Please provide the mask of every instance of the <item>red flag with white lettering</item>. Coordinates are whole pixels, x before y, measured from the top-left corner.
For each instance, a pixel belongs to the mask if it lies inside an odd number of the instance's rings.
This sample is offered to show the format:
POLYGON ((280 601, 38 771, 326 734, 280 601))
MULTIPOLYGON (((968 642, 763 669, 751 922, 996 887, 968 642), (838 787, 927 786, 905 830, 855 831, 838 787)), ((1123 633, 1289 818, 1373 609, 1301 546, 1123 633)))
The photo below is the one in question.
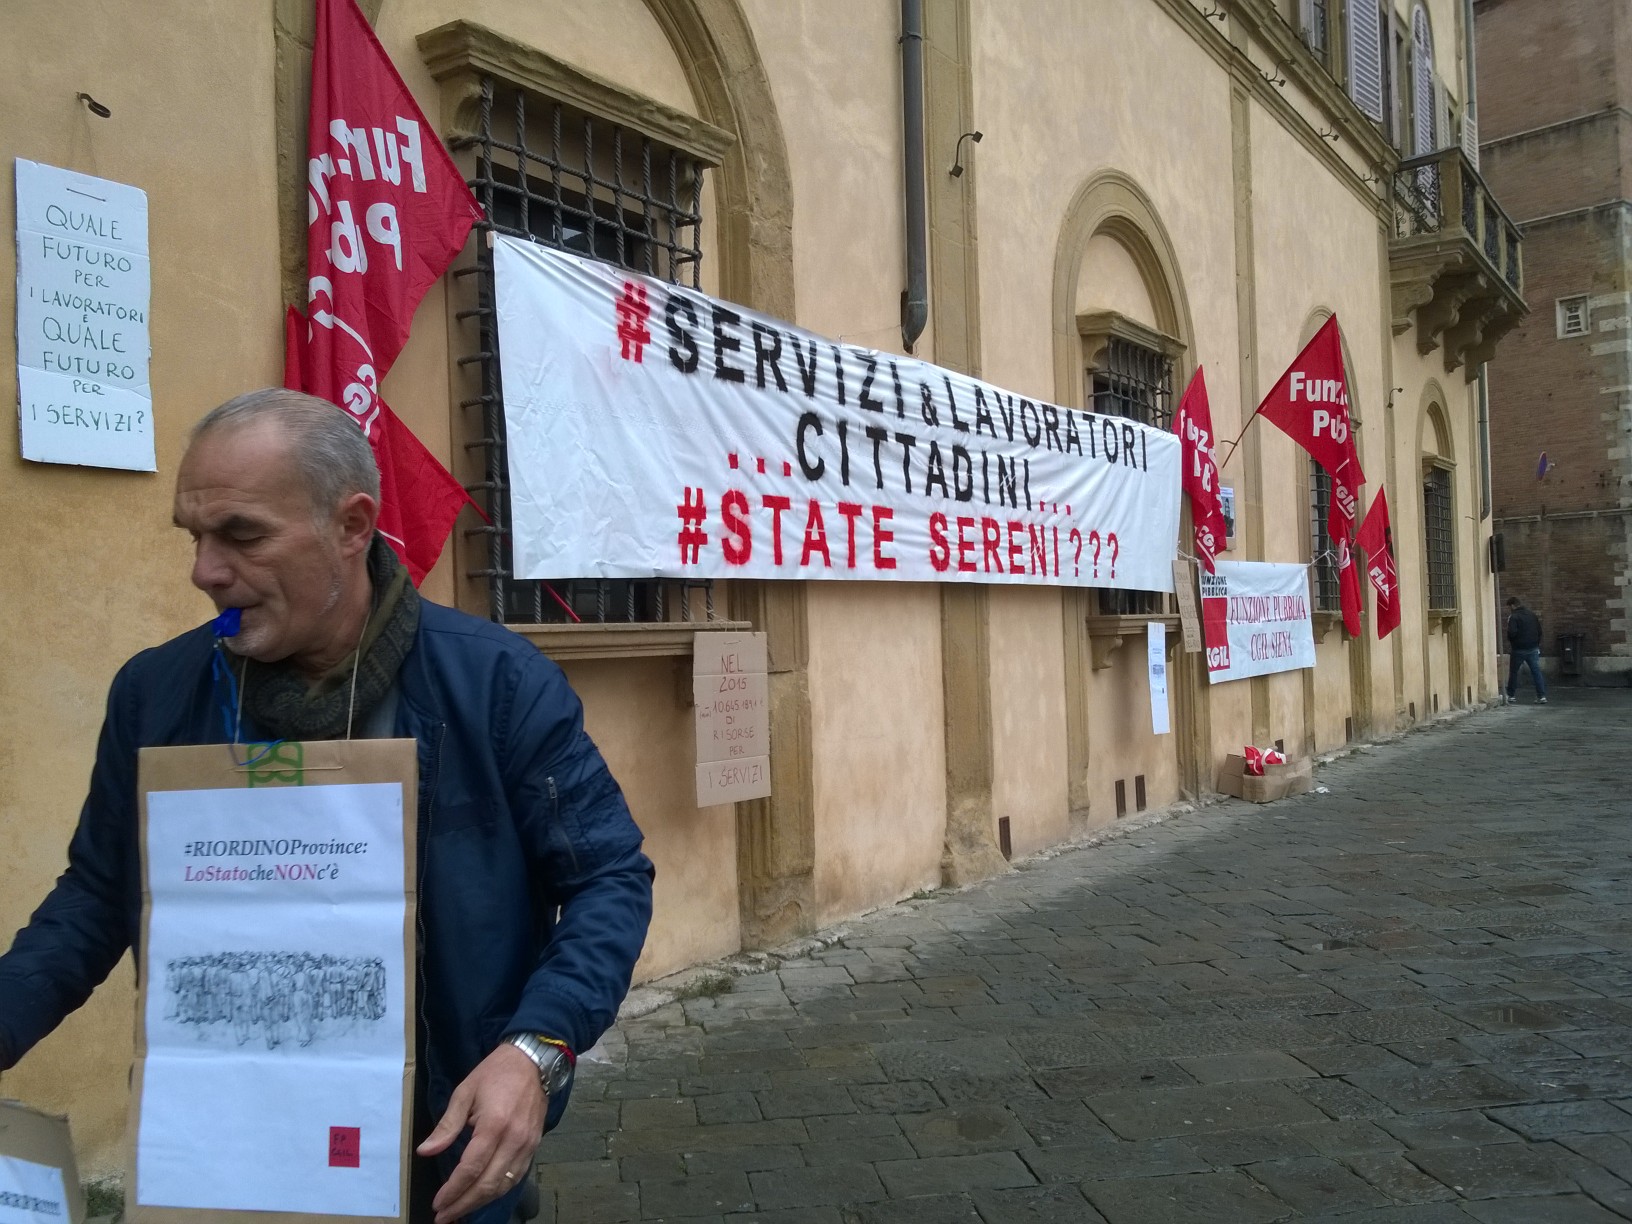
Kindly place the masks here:
POLYGON ((414 312, 429 287, 442 276, 482 214, 473 196, 353 0, 317 0, 309 138, 308 324, 290 339, 286 383, 336 403, 352 415, 371 441, 383 479, 380 529, 406 563, 416 584, 434 563, 468 494, 383 401, 378 387, 406 342, 414 312))
POLYGON ((1364 481, 1352 432, 1340 333, 1335 314, 1326 321, 1267 394, 1257 410, 1304 448, 1332 478, 1332 492, 1328 510, 1327 531, 1337 551, 1340 575, 1340 594, 1345 628, 1351 636, 1360 636, 1363 601, 1351 551, 1358 512, 1358 496, 1364 481))
POLYGON ((1181 399, 1174 425, 1182 444, 1182 486, 1191 503, 1195 546, 1198 558, 1208 573, 1214 572, 1214 559, 1226 546, 1226 525, 1219 494, 1219 478, 1210 408, 1202 369, 1199 365, 1181 399))
POLYGON ((1397 563, 1394 554, 1390 521, 1385 489, 1380 488, 1358 533, 1357 542, 1366 554, 1368 576, 1376 593, 1376 624, 1378 639, 1382 639, 1400 625, 1401 615, 1397 563))

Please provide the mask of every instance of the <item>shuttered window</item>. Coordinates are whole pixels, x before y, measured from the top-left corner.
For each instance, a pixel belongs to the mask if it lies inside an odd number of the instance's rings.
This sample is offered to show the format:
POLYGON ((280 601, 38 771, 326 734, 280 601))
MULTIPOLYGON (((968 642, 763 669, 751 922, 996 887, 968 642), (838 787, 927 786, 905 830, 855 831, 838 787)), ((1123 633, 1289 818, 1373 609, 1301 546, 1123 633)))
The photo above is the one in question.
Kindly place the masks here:
POLYGON ((1432 37, 1426 10, 1420 3, 1413 12, 1412 51, 1413 154, 1422 155, 1435 151, 1437 134, 1437 114, 1439 99, 1435 76, 1432 37))
POLYGON ((1300 0, 1300 15, 1301 35, 1305 43, 1317 59, 1326 62, 1329 50, 1329 14, 1330 0, 1300 0))
POLYGON ((1383 123, 1385 98, 1383 61, 1385 52, 1381 10, 1373 0, 1352 0, 1347 9, 1347 62, 1349 91, 1353 100, 1361 111, 1375 122, 1383 123))
POLYGON ((1461 124, 1461 143, 1463 152, 1472 166, 1477 170, 1479 166, 1479 149, 1476 108, 1470 103, 1463 110, 1461 124))

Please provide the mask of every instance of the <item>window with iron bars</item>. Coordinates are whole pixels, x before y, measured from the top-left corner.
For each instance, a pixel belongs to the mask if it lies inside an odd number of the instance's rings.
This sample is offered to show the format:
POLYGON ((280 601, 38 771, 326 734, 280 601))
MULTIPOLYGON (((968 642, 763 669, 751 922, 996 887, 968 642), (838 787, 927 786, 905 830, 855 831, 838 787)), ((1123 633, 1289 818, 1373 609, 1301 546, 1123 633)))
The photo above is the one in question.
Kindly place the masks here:
MULTIPOLYGON (((1140 345, 1114 334, 1106 340, 1102 365, 1088 371, 1087 398, 1094 412, 1131 419, 1161 429, 1171 429, 1173 410, 1173 359, 1161 351, 1140 345)), ((1160 592, 1102 589, 1099 593, 1100 615, 1161 615, 1167 612, 1167 596, 1160 592)))
POLYGON ((1341 604, 1338 563, 1335 550, 1328 533, 1332 486, 1331 477, 1320 464, 1309 458, 1311 574, 1314 611, 1335 612, 1340 610, 1341 604))
POLYGON ((1452 497, 1451 472, 1444 467, 1432 466, 1425 472, 1423 485, 1425 546, 1428 576, 1428 606, 1431 611, 1455 611, 1458 605, 1455 572, 1454 520, 1452 497))
POLYGON ((475 133, 452 142, 455 151, 473 151, 475 169, 470 184, 484 210, 474 265, 457 274, 476 278, 476 306, 458 313, 461 320, 476 323, 477 351, 459 358, 460 366, 478 368, 480 394, 461 406, 480 411, 481 435, 468 446, 483 453, 483 478, 472 491, 483 497, 491 522, 471 532, 487 539, 486 564, 467 575, 487 579, 491 618, 506 623, 645 623, 715 619, 714 590, 709 580, 605 579, 523 580, 513 572, 510 494, 490 233, 522 238, 666 280, 698 287, 701 259, 703 164, 642 134, 484 76, 475 133))

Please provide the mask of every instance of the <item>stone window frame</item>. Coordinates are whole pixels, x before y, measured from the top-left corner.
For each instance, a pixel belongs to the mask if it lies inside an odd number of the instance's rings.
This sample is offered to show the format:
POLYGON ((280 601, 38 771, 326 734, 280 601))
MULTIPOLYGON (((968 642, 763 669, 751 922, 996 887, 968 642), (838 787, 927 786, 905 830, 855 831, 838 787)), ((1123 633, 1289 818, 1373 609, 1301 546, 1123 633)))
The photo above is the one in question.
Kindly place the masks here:
MULTIPOLYGON (((1183 341, 1111 309, 1083 313, 1076 316, 1076 326, 1081 345, 1083 402, 1088 411, 1098 411, 1094 388, 1095 375, 1104 369, 1113 339, 1162 355, 1169 361, 1170 383, 1176 383, 1187 347, 1183 341)), ((1178 625, 1178 616, 1173 597, 1159 592, 1129 592, 1099 588, 1095 593, 1094 611, 1086 617, 1092 642, 1092 667, 1097 671, 1111 666, 1112 656, 1125 640, 1146 633, 1145 625, 1154 620, 1166 624, 1171 634, 1178 625), (1140 597, 1152 606, 1144 611, 1126 596, 1140 597)), ((1167 427, 1171 424, 1177 393, 1170 384, 1167 427)))
MULTIPOLYGON (((493 107, 493 89, 522 94, 530 107, 558 107, 571 116, 618 128, 666 152, 673 151, 714 173, 735 142, 735 136, 719 127, 480 24, 460 18, 417 36, 424 63, 444 90, 445 115, 452 118, 444 137, 464 170, 477 170, 483 106, 493 107)), ((716 601, 727 602, 723 588, 712 585, 702 596, 705 619, 694 619, 689 595, 675 602, 682 619, 527 624, 510 620, 506 626, 538 642, 552 657, 615 658, 688 654, 695 631, 748 628, 747 623, 716 616, 716 601)), ((475 261, 465 260, 451 273, 455 283, 468 280, 479 287, 464 292, 456 310, 450 303, 450 336, 461 369, 479 370, 486 351, 473 335, 471 325, 489 305, 480 300, 488 234, 478 234, 475 261)), ((469 410, 486 404, 490 393, 476 382, 464 382, 459 400, 466 410, 455 428, 456 451, 478 446, 489 435, 491 422, 472 419, 469 410)), ((491 580, 492 561, 482 562, 484 528, 475 528, 456 541, 456 560, 467 581, 491 580)), ((474 605, 480 600, 468 584, 461 602, 474 605)))
POLYGON ((1455 460, 1437 454, 1424 456, 1421 467, 1423 480, 1422 525, 1423 541, 1424 605, 1430 619, 1449 620, 1459 616, 1457 577, 1455 460), (1437 486, 1442 495, 1429 500, 1430 484, 1437 486), (1444 602, 1442 596, 1448 589, 1450 602, 1444 602))
POLYGON ((1591 332, 1591 304, 1589 295, 1580 294, 1562 297, 1555 299, 1555 321, 1557 338, 1561 340, 1589 336, 1591 332))

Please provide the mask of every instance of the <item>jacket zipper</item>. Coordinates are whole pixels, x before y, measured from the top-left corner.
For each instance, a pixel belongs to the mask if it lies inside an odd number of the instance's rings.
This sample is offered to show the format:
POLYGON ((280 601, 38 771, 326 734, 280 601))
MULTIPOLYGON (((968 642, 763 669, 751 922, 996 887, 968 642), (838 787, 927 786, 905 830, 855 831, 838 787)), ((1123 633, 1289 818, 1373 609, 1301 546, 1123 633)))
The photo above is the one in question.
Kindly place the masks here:
POLYGON ((547 776, 546 782, 551 804, 551 817, 561 829, 562 838, 573 864, 574 873, 578 874, 581 870, 573 841, 569 831, 564 828, 561 823, 558 794, 555 780, 553 776, 547 776))

